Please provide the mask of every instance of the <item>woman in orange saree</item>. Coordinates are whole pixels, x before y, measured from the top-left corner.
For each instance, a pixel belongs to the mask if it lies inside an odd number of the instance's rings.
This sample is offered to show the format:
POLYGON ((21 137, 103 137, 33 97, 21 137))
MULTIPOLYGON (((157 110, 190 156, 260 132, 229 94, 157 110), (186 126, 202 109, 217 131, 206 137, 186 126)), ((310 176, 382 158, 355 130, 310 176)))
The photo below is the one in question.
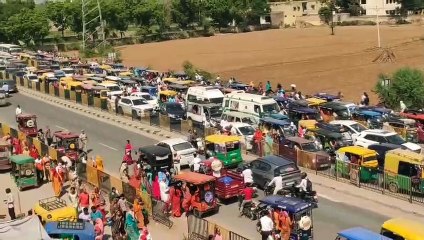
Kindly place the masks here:
POLYGON ((54 192, 56 197, 60 197, 62 190, 63 182, 62 184, 61 175, 57 172, 56 168, 53 168, 52 171, 52 183, 54 192))
POLYGON ((137 227, 140 229, 142 229, 144 226, 143 206, 143 203, 141 199, 139 198, 135 198, 133 206, 134 215, 136 220, 137 220, 137 227))

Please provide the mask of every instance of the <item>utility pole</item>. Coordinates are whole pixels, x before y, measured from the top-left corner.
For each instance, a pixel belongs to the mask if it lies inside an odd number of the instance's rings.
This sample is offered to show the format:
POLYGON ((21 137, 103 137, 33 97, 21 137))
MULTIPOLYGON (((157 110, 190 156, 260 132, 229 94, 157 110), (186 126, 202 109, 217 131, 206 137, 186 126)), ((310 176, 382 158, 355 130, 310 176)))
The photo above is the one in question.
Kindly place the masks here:
POLYGON ((104 23, 102 17, 100 2, 100 0, 81 0, 82 4, 82 8, 83 34, 83 52, 87 48, 87 44, 91 37, 92 41, 93 39, 93 43, 95 43, 95 35, 97 34, 99 38, 100 42, 96 45, 96 44, 92 47, 95 49, 99 47, 104 45, 105 41, 104 23), (99 25, 93 30, 90 29, 89 25, 95 24, 99 25))
MULTIPOLYGON (((376 20, 377 34, 378 48, 381 48, 381 40, 380 35, 379 20, 379 9, 377 3, 376 5, 376 20)), ((381 0, 383 1, 385 0, 381 0)), ((384 2, 383 3, 384 5, 384 2)))
POLYGON ((333 9, 331 13, 332 14, 332 18, 330 19, 332 19, 331 28, 331 35, 334 35, 334 20, 335 12, 333 9))

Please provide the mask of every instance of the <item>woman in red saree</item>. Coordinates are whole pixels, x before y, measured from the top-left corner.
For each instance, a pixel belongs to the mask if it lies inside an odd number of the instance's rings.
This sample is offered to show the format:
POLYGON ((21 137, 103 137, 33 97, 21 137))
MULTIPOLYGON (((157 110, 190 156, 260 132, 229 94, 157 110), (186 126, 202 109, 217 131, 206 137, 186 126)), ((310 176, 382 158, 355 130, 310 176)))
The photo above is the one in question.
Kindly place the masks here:
POLYGON ((13 146, 13 154, 22 154, 23 151, 21 143, 19 139, 17 138, 13 138, 12 142, 13 146))
POLYGON ((189 212, 191 204, 191 195, 190 190, 186 184, 184 183, 183 187, 182 188, 183 199, 182 204, 183 209, 186 214, 189 212))
POLYGON ((172 213, 174 217, 180 217, 182 213, 181 212, 181 204, 182 192, 179 185, 175 185, 177 186, 173 186, 170 190, 170 197, 172 209, 172 213))
POLYGON ((157 175, 155 178, 155 179, 152 184, 152 193, 154 198, 158 200, 160 200, 160 192, 159 179, 157 175))

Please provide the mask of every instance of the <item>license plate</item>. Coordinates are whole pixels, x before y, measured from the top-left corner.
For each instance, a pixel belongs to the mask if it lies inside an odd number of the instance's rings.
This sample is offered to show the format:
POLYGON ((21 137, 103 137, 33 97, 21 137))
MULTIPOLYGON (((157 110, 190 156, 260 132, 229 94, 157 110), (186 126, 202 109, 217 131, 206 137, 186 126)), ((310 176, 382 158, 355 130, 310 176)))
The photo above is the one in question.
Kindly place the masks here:
POLYGON ((328 164, 321 164, 320 167, 328 167, 330 165, 328 164))
POLYGON ((290 182, 288 182, 284 185, 293 185, 294 183, 294 181, 290 182))

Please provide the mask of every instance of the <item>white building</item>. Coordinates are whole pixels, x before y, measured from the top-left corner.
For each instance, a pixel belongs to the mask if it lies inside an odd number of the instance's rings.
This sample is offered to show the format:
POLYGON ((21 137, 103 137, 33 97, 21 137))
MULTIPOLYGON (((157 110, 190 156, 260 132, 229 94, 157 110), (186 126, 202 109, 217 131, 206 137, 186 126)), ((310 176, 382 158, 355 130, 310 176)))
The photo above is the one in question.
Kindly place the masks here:
POLYGON ((376 15, 385 16, 395 12, 395 10, 398 6, 400 9, 401 5, 395 0, 360 0, 360 4, 361 6, 364 10, 363 15, 375 16, 376 15))

